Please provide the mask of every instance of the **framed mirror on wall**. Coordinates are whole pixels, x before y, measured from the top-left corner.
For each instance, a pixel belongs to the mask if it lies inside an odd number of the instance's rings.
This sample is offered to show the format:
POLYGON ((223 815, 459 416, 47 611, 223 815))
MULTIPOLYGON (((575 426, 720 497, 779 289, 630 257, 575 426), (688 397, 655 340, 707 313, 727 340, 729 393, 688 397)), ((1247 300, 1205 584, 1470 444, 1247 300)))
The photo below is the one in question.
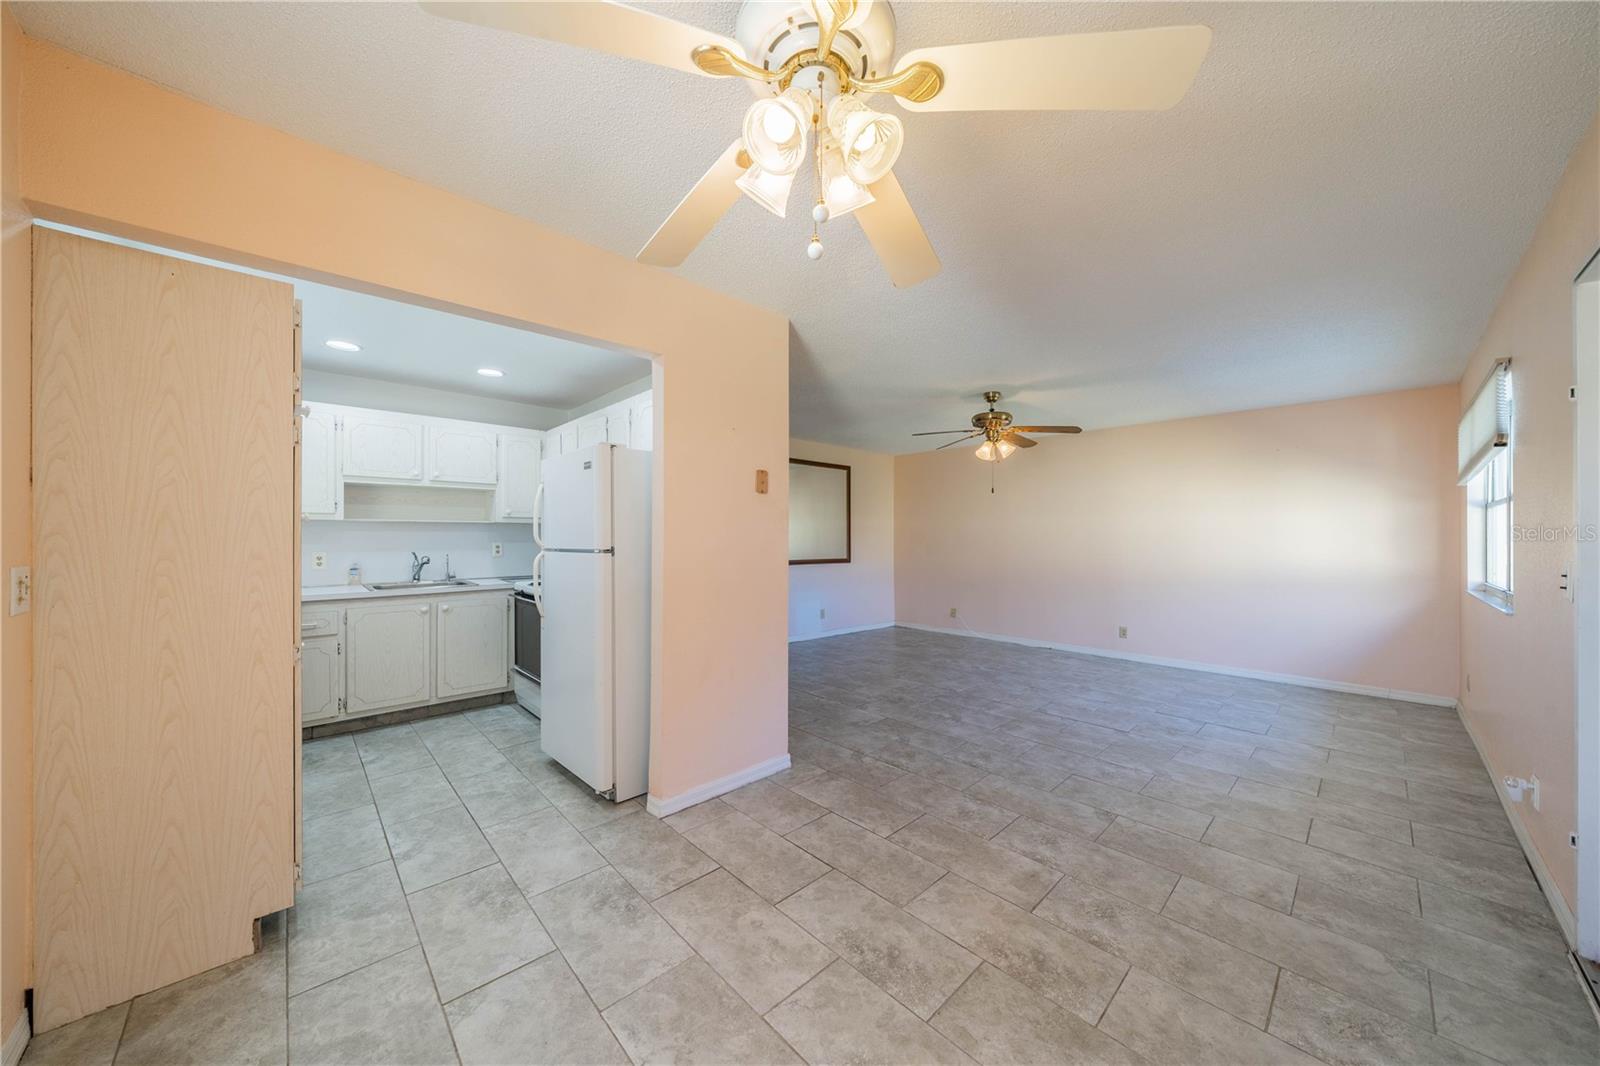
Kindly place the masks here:
POLYGON ((791 565, 837 563, 849 563, 851 559, 851 467, 844 465, 797 459, 789 459, 789 561, 791 565))

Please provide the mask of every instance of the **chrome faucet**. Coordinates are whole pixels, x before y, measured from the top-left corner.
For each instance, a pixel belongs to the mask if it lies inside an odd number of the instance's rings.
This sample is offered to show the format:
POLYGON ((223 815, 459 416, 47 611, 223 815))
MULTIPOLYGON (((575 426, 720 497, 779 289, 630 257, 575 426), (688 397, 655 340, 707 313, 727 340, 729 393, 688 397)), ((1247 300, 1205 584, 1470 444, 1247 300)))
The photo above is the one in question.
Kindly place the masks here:
POLYGON ((446 554, 444 559, 445 573, 445 579, 451 581, 455 580, 456 576, 451 568, 448 554, 446 554))
POLYGON ((411 580, 414 582, 420 582, 423 568, 431 562, 431 558, 427 556, 423 556, 419 557, 417 553, 412 551, 412 567, 411 580))

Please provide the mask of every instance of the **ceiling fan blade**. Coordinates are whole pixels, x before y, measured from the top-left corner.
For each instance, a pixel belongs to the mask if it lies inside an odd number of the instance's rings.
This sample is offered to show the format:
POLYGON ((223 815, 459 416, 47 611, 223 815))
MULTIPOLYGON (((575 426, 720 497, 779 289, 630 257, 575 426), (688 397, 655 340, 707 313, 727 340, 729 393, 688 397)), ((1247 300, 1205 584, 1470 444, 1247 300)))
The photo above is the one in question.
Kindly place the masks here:
POLYGON ((637 255, 638 260, 650 265, 667 267, 679 265, 704 238, 738 198, 740 193, 734 181, 750 166, 740 141, 735 140, 724 152, 681 201, 637 255))
POLYGON ((1076 434, 1082 432, 1081 427, 1075 426, 1013 426, 1010 431, 1015 432, 1044 433, 1055 433, 1076 434))
POLYGON ((1038 442, 1023 436, 1014 430, 1007 433, 1004 438, 1010 441, 1021 448, 1031 448, 1037 446, 1038 442))
POLYGON ((874 200, 853 212, 896 287, 908 288, 932 277, 940 271, 941 264, 895 176, 891 172, 869 188, 874 200))
POLYGON ((1209 27, 1195 25, 980 42, 916 49, 906 54, 898 66, 903 69, 919 62, 932 63, 943 72, 943 88, 927 100, 901 98, 901 105, 912 111, 1000 110, 1165 110, 1183 98, 1209 49, 1212 34, 1209 27))
POLYGON ((743 50, 731 39, 642 9, 612 2, 441 2, 426 0, 419 5, 429 14, 613 54, 695 74, 704 74, 690 56, 698 46, 718 45, 743 59, 743 50))
POLYGON ((963 443, 975 437, 983 435, 981 432, 975 431, 964 436, 952 441, 946 443, 933 450, 939 450, 963 443))
POLYGON ((961 430, 939 431, 928 431, 913 433, 913 436, 937 435, 960 434, 965 434, 969 435, 974 431, 970 429, 959 429, 961 430))

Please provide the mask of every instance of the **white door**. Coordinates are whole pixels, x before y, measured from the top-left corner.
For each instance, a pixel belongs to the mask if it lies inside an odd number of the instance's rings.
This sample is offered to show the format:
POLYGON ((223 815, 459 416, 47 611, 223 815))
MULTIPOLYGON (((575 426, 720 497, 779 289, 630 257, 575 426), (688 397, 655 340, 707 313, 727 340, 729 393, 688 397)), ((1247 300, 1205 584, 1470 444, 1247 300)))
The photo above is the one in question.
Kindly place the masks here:
POLYGON ((338 418, 335 409, 319 404, 307 404, 308 412, 301 421, 301 516, 308 518, 339 518, 342 493, 342 482, 339 469, 338 418))
POLYGON ((504 691, 510 687, 509 638, 510 595, 500 594, 493 596, 456 596, 437 603, 435 686, 435 698, 445 700, 490 691, 504 691))
POLYGON ((606 441, 606 417, 602 414, 586 416, 577 423, 576 447, 580 450, 606 441))
POLYGON ((302 725, 311 725, 337 718, 344 692, 344 675, 341 641, 336 636, 303 641, 301 657, 302 707, 302 725))
POLYGON ((488 426, 434 421, 427 424, 428 480, 456 484, 493 486, 497 481, 497 432, 488 426))
POLYGON ((606 421, 606 442, 626 447, 630 442, 630 421, 629 412, 626 407, 619 404, 619 408, 609 412, 606 421))
POLYGON ((346 695, 347 711, 352 714, 429 703, 432 697, 432 657, 430 653, 431 604, 401 598, 391 602, 349 607, 345 617, 347 653, 346 695))
POLYGON ((547 551, 543 556, 541 643, 541 734, 543 750, 599 793, 614 787, 613 724, 612 556, 603 554, 547 551))
POLYGON ((423 477, 424 430, 422 418, 377 412, 346 411, 343 418, 344 456, 343 471, 345 478, 393 481, 421 481, 423 477))
POLYGON ((496 494, 496 517, 503 520, 530 519, 534 516, 534 499, 540 479, 541 439, 538 435, 526 435, 502 433, 499 440, 499 475, 496 494))
POLYGON ((628 446, 633 449, 647 451, 653 450, 653 392, 646 392, 633 399, 630 414, 630 429, 628 446))
POLYGON ((611 503, 612 445, 603 444, 545 460, 541 467, 544 489, 539 533, 543 547, 548 550, 590 550, 611 548, 611 503))

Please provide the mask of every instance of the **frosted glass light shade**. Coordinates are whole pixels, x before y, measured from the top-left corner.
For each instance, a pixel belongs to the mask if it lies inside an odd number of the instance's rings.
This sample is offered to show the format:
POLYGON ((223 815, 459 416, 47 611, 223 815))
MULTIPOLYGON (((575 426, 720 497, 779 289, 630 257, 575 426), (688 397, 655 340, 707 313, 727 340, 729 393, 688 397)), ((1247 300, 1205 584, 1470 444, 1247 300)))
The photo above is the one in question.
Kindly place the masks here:
POLYGON ((887 175, 897 160, 904 143, 903 125, 896 116, 873 111, 854 96, 840 96, 829 105, 828 116, 829 128, 841 148, 845 172, 859 185, 869 186, 887 175))
POLYGON ((776 174, 765 171, 758 165, 753 165, 735 181, 736 186, 754 201, 780 218, 785 218, 787 204, 795 178, 795 173, 776 174))
POLYGON ((985 441, 976 449, 975 454, 980 460, 992 462, 999 462, 1013 454, 1017 449, 1016 445, 1009 441, 1002 438, 998 441, 985 441))
POLYGON ((759 98, 747 111, 743 126, 743 143, 753 162, 769 174, 791 174, 798 170, 806 157, 807 127, 811 124, 812 104, 811 97, 802 90, 791 88, 781 96, 759 98))
POLYGON ((875 201, 872 193, 846 175, 841 153, 835 148, 828 148, 822 157, 822 180, 824 188, 824 199, 829 219, 839 218, 875 201))

